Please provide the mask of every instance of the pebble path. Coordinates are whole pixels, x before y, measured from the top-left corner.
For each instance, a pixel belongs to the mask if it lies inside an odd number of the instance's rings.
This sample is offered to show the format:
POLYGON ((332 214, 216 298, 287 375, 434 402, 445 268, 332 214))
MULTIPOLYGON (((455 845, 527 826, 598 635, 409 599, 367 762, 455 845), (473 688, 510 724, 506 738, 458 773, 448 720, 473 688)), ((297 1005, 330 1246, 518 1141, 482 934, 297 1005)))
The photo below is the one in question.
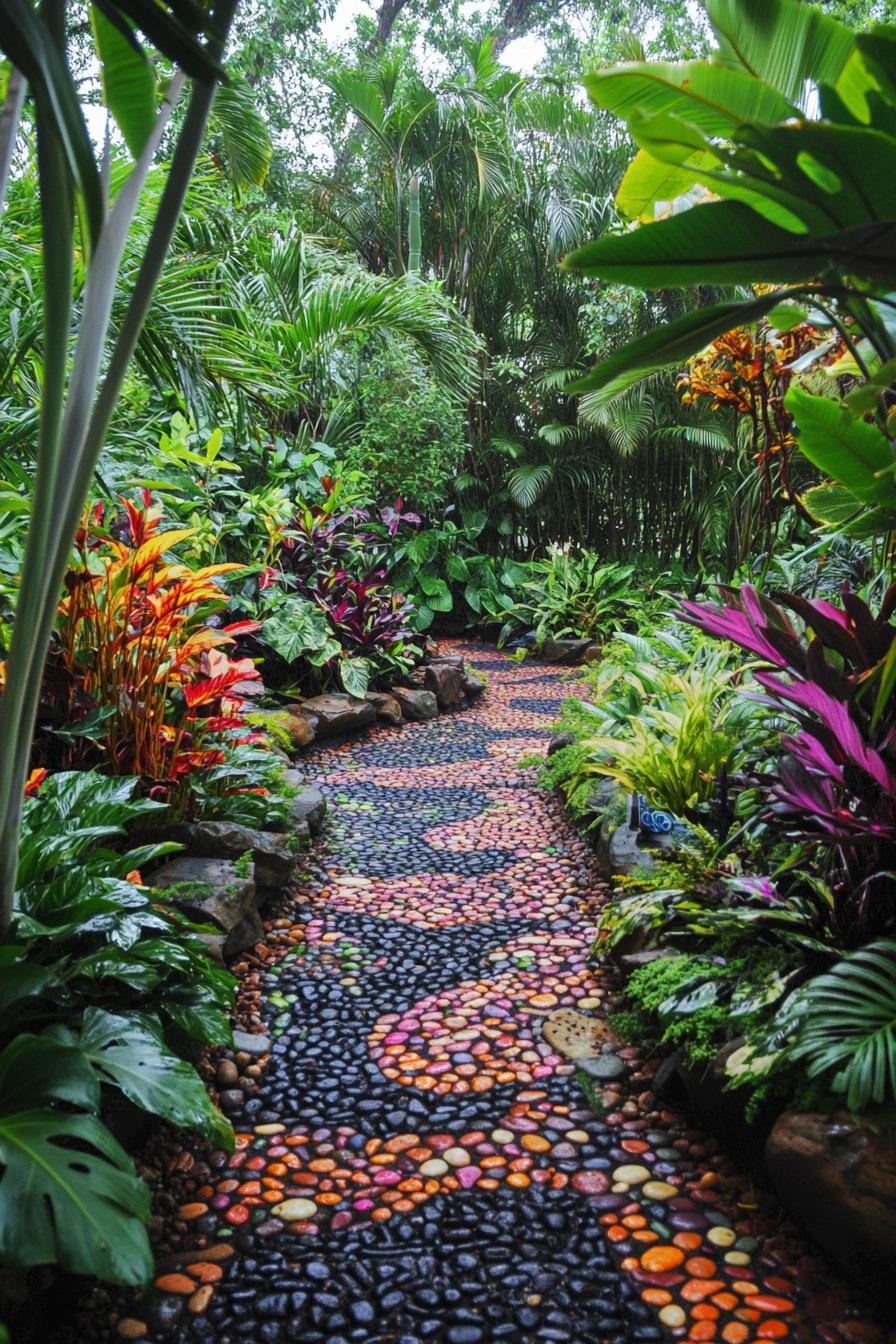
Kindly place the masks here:
POLYGON ((374 1344, 492 1344, 625 1344, 667 1339, 885 1344, 889 1336, 838 1287, 827 1266, 748 1181, 720 1145, 656 1101, 649 1085, 653 1065, 612 1041, 578 1073, 541 1034, 546 1016, 563 1007, 605 1019, 616 989, 612 973, 587 963, 603 889, 589 848, 520 759, 543 752, 566 687, 560 671, 519 663, 479 646, 451 646, 489 676, 489 688, 476 708, 317 751, 307 759, 308 773, 331 800, 327 840, 313 852, 314 872, 268 919, 266 939, 243 966, 241 1012, 268 1029, 273 1047, 250 1070, 257 1084, 236 1112, 237 1152, 180 1156, 168 1181, 181 1203, 171 1215, 181 1245, 162 1260, 154 1291, 112 1325, 112 1336, 177 1344, 374 1344))

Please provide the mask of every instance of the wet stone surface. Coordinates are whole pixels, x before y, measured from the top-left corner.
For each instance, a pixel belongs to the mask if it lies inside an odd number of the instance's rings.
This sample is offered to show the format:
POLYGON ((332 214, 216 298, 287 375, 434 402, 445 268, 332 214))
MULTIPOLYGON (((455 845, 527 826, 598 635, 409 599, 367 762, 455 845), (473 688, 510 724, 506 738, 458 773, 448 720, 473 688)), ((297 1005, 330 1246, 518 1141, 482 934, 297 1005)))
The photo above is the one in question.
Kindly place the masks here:
POLYGON ((452 646, 489 675, 489 689, 473 709, 317 749, 301 762, 329 799, 330 820, 296 889, 273 910, 262 942, 241 962, 240 1022, 269 1040, 269 1054, 239 1053, 217 1065, 238 1137, 234 1155, 173 1147, 153 1191, 160 1268, 154 1288, 139 1300, 94 1303, 65 1340, 145 1339, 162 1344, 375 1344, 492 1344, 624 1344, 666 1339, 886 1344, 887 1336, 716 1142, 655 1100, 649 1083, 655 1066, 601 1032, 596 1054, 579 1071, 545 1039, 544 1021, 559 1009, 601 1020, 614 1010, 614 977, 587 960, 603 895, 591 852, 520 759, 543 752, 568 683, 564 671, 517 663, 478 647, 452 646))

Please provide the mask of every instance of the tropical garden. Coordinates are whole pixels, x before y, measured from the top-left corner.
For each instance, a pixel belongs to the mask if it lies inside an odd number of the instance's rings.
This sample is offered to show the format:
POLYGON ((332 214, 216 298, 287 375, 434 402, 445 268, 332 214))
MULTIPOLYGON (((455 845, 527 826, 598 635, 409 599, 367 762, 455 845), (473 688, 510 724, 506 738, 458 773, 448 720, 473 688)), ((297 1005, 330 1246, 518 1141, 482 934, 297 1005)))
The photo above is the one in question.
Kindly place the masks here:
MULTIPOLYGON (((139 1288, 153 1276, 148 1195, 119 1112, 136 1110, 232 1151, 234 1127, 209 1093, 202 1059, 229 1043, 237 981, 194 891, 162 896, 152 877, 207 823, 288 847, 301 788, 291 764, 333 702, 379 712, 441 687, 439 639, 475 639, 531 666, 576 661, 550 753, 537 767, 590 842, 627 832, 637 852, 626 868, 612 866, 592 957, 627 967, 627 999, 614 1027, 698 1075, 713 1072, 743 1130, 767 1133, 782 1111, 834 1113, 886 1133, 896 1104, 896 19, 887 0, 626 0, 579 14, 562 2, 468 7, 393 0, 345 19, 301 0, 1 0, 0 83, 0 1250, 5 1315, 26 1339, 12 1287, 40 1268, 139 1288)), ((483 694, 471 670, 454 698, 483 694)))

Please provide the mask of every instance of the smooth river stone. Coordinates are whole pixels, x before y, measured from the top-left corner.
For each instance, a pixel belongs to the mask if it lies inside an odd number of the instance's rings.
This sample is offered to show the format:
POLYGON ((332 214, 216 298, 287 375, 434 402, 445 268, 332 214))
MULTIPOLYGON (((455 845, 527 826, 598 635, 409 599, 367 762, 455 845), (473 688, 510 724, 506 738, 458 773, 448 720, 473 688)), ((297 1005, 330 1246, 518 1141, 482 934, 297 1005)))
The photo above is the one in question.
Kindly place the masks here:
POLYGON ((572 1186, 579 1193, 591 1195, 601 1195, 606 1193, 609 1187, 609 1182, 605 1173, 598 1171, 584 1170, 575 1173, 572 1178, 572 1186))
POLYGON ((650 1173, 648 1169, 640 1165, 624 1165, 615 1169, 613 1173, 613 1181, 630 1185, 636 1185, 650 1180, 650 1173))
POLYGON ((290 1198, 276 1205, 271 1211, 274 1216, 288 1222, 311 1219, 318 1213, 318 1207, 313 1201, 302 1198, 290 1198))
POLYGON ((494 1143, 502 1145, 513 1142, 514 1136, 512 1132, 503 1128, 497 1128, 492 1131, 491 1136, 494 1143))
POLYGON ((431 1158, 421 1164, 419 1171, 422 1176, 427 1177, 438 1177, 446 1174, 449 1169, 448 1163, 441 1158, 431 1158))
POLYGON ((454 1167, 463 1167, 469 1165, 470 1161, 470 1155, 467 1149, 460 1147, 450 1147, 443 1152, 442 1156, 445 1162, 454 1167))
POLYGON ((473 1187, 477 1182, 482 1174, 481 1169, 477 1166, 470 1165, 462 1167, 457 1170, 457 1177, 462 1188, 468 1189, 473 1187))
POLYGON ((662 1201, 667 1199, 676 1195, 677 1191, 677 1187, 665 1182, 659 1181, 649 1181, 644 1183, 642 1190, 643 1194, 649 1199, 662 1201))

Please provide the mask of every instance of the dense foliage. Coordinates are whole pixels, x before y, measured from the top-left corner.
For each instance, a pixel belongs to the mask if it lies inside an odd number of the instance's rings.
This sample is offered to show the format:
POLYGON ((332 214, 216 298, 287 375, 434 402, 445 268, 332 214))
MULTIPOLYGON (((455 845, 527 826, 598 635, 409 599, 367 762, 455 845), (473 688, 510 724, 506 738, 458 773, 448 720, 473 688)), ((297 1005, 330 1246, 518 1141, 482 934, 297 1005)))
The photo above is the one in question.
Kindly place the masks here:
POLYGON ((19 0, 5 8, 0 73, 0 963, 0 1261, 21 1268, 43 1263, 136 1285, 150 1275, 146 1192, 107 1122, 120 1098, 225 1146, 232 1136, 189 1061, 199 1047, 228 1040, 233 983, 174 904, 143 881, 177 845, 140 842, 154 826, 209 818, 280 829, 290 810, 278 737, 257 730, 306 697, 329 691, 361 697, 411 683, 438 633, 471 629, 522 656, 588 654, 563 722, 571 737, 543 769, 583 825, 666 832, 669 848, 619 885, 603 916, 595 956, 639 945, 662 955, 631 978, 632 1027, 698 1068, 722 1068, 754 1117, 793 1103, 875 1112, 896 1101, 896 589, 894 581, 896 27, 876 0, 706 0, 698 22, 690 4, 636 0, 584 17, 563 4, 437 8, 428 0, 385 2, 336 48, 321 35, 326 5, 124 0, 42 6, 19 0), (524 35, 541 43, 532 73, 514 67, 511 45, 524 35), (20 1236, 14 1219, 29 1188, 38 1211, 20 1236))

